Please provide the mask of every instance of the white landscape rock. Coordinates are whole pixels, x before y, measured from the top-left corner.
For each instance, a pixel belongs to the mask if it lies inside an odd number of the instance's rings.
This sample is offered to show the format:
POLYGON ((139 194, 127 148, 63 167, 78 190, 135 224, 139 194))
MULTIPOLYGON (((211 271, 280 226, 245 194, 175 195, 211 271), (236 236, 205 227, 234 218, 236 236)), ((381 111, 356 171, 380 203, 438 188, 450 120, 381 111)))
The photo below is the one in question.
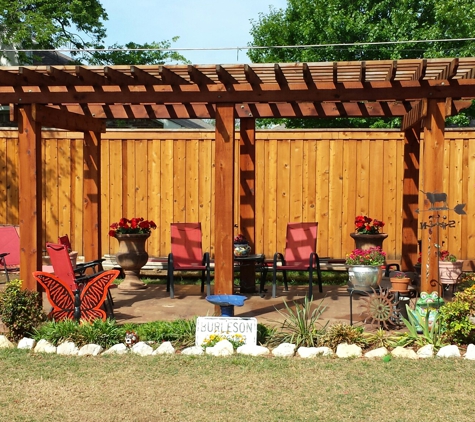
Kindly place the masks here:
POLYGON ((309 347, 301 346, 297 351, 297 355, 301 357, 302 358, 313 358, 320 355, 325 356, 329 356, 333 355, 333 351, 328 347, 309 347))
POLYGON ((2 335, 0 335, 0 349, 7 348, 13 348, 16 346, 11 342, 10 342, 6 336, 2 335))
POLYGON ((152 355, 153 351, 152 347, 146 343, 142 341, 141 341, 137 343, 131 348, 131 352, 137 354, 141 356, 148 356, 152 355))
POLYGON ((81 356, 97 356, 102 353, 104 349, 102 346, 95 344, 89 344, 82 346, 79 350, 78 355, 81 356))
POLYGON ((73 342, 67 341, 62 343, 57 347, 57 354, 62 355, 69 355, 73 356, 74 355, 78 355, 79 349, 73 342))
POLYGON ((427 344, 419 349, 417 352, 417 356, 420 358, 432 358, 434 355, 434 346, 431 344, 427 344))
POLYGON ((164 342, 151 354, 154 355, 173 354, 175 354, 175 349, 172 345, 171 342, 167 341, 168 342, 164 342))
POLYGON ((475 360, 475 345, 473 344, 469 344, 467 348, 467 350, 464 356, 465 359, 471 360, 475 360))
POLYGON ((391 353, 392 356, 398 358, 414 359, 418 359, 418 356, 414 350, 405 348, 400 346, 397 346, 391 353))
POLYGON ((35 340, 31 338, 23 337, 18 343, 17 349, 26 349, 31 350, 35 348, 36 342, 35 340))
POLYGON ((436 356, 439 357, 450 358, 457 357, 461 357, 460 351, 456 345, 449 345, 441 348, 438 352, 436 356))
POLYGON ((225 339, 220 341, 213 347, 210 347, 206 348, 206 354, 208 354, 214 356, 229 356, 234 354, 234 349, 232 343, 225 339))
POLYGON ((253 356, 261 356, 270 354, 269 348, 258 345, 246 344, 237 348, 237 353, 239 354, 253 356))
POLYGON ((56 346, 52 345, 51 343, 44 339, 41 339, 36 345, 34 349, 35 354, 36 353, 56 353, 57 349, 56 346))
POLYGON ((287 343, 282 343, 274 349, 272 351, 272 355, 273 355, 277 357, 290 357, 294 356, 296 346, 295 344, 287 343))
POLYGON ((203 355, 204 353, 204 351, 202 347, 200 346, 193 346, 191 347, 186 348, 180 353, 183 355, 203 355))
POLYGON ((372 359, 373 358, 381 358, 389 354, 389 352, 387 348, 385 347, 381 347, 376 349, 375 349, 365 353, 364 357, 372 359))
POLYGON ((336 354, 338 358, 350 358, 361 357, 362 355, 362 349, 358 345, 352 344, 342 343, 337 346, 336 354))
POLYGON ((116 354, 120 355, 128 353, 129 350, 128 349, 125 344, 121 343, 120 343, 111 347, 105 351, 104 350, 103 355, 116 354))

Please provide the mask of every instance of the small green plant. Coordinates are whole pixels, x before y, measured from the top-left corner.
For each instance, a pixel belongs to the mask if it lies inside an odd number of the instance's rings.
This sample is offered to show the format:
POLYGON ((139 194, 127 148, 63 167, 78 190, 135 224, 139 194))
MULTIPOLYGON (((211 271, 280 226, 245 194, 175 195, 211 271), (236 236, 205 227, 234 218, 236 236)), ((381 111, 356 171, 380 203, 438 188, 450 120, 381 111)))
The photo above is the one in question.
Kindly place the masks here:
POLYGON ((223 340, 228 340, 232 344, 234 349, 236 349, 241 346, 245 344, 245 338, 242 334, 238 333, 236 334, 212 334, 206 338, 204 340, 201 346, 205 348, 214 347, 218 343, 223 340))
POLYGON ((34 328, 38 326, 47 319, 43 309, 40 295, 34 291, 24 290, 21 288, 22 284, 21 280, 16 279, 9 282, 3 292, 0 292, 0 318, 8 330, 8 337, 12 340, 17 341, 23 337, 32 335, 34 328))
POLYGON ((381 347, 392 348, 396 347, 401 336, 402 335, 398 333, 392 334, 380 327, 376 332, 363 332, 363 335, 368 346, 369 347, 373 347, 377 348, 381 347))
POLYGON ((330 325, 323 335, 319 339, 319 344, 330 348, 335 351, 339 343, 355 344, 361 347, 367 347, 367 342, 364 335, 364 328, 351 325, 344 323, 336 323, 331 325, 330 325))
POLYGON ((437 312, 432 322, 429 322, 430 310, 427 311, 424 321, 420 324, 413 310, 406 304, 408 319, 402 318, 408 332, 403 335, 398 343, 401 346, 407 346, 411 344, 414 344, 421 347, 431 343, 436 349, 438 349, 446 344, 443 338, 440 320, 440 313, 437 312), (418 332, 419 326, 422 331, 421 335, 418 332))
POLYGON ((318 338, 324 331, 326 324, 324 326, 318 321, 322 314, 326 308, 323 304, 323 299, 312 312, 311 308, 314 300, 305 297, 303 305, 294 301, 295 311, 284 300, 285 309, 285 313, 277 308, 277 312, 285 318, 280 331, 276 332, 269 343, 274 344, 286 342, 295 344, 297 348, 301 346, 311 347, 317 344, 318 338))

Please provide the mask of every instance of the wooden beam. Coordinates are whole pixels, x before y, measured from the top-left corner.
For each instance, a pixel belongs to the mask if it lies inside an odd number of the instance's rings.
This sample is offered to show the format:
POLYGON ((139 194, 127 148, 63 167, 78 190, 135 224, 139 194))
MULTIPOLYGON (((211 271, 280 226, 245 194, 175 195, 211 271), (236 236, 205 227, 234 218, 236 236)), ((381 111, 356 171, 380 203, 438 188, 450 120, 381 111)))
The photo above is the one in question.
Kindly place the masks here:
POLYGON ((84 234, 83 232, 84 252, 85 260, 89 261, 101 258, 102 254, 101 237, 101 211, 100 202, 101 198, 100 179, 101 175, 100 150, 100 134, 90 131, 84 133, 83 149, 84 159, 84 192, 83 209, 84 209, 83 220, 84 234))
POLYGON ((414 265, 417 261, 418 257, 418 249, 417 245, 418 237, 418 215, 416 211, 418 207, 419 189, 419 176, 420 144, 420 131, 413 128, 405 130, 404 145, 404 177, 403 182, 402 219, 402 271, 414 271, 414 265))
POLYGON ((200 86, 203 87, 207 85, 211 85, 215 84, 215 82, 198 69, 194 66, 192 65, 188 65, 188 72, 191 81, 200 86))
POLYGON ((137 66, 131 66, 130 70, 132 75, 136 81, 137 83, 147 85, 158 85, 163 83, 164 82, 137 66))
MULTIPOLYGON (((255 217, 256 219, 255 205, 255 119, 251 118, 245 118, 240 120, 240 170, 239 174, 240 184, 240 216, 239 229, 249 242, 251 249, 251 253, 256 253, 255 246, 255 217)), ((241 293, 251 293, 255 292, 255 280, 256 274, 255 269, 255 265, 247 265, 242 267, 240 276, 241 278, 241 293)))
POLYGON ((44 74, 25 67, 19 67, 19 73, 25 82, 24 85, 47 86, 51 85, 52 81, 50 77, 44 75, 44 74))
POLYGON ((262 81, 256 73, 251 66, 246 64, 245 66, 244 64, 244 71, 246 79, 251 85, 255 88, 263 83, 262 81))
POLYGON ((75 113, 55 108, 34 104, 32 108, 33 112, 33 116, 36 121, 40 122, 42 126, 69 130, 74 131, 91 131, 105 133, 106 131, 106 125, 104 120, 100 120, 96 118, 75 113))
POLYGON ((19 119, 19 208, 20 246, 20 278, 24 289, 37 291, 37 284, 31 273, 40 270, 42 266, 42 190, 41 130, 40 124, 34 120, 32 106, 22 106, 18 111, 19 119))
POLYGON ((216 65, 216 71, 218 78, 225 86, 233 88, 231 86, 239 83, 224 67, 220 65, 216 65))
POLYGON ((98 86, 109 85, 109 82, 107 78, 86 68, 82 66, 76 66, 75 71, 78 78, 85 83, 94 86, 98 86))
POLYGON ((134 78, 107 65, 104 69, 104 74, 111 82, 113 84, 121 85, 123 89, 127 89, 127 86, 136 84, 136 82, 134 78))
MULTIPOLYGON (((428 111, 427 116, 424 120, 424 137, 422 141, 422 168, 421 191, 432 193, 443 193, 443 181, 440 175, 440 171, 443 167, 444 157, 445 102, 445 100, 436 100, 430 99, 428 102, 428 111)), ((435 225, 434 227, 421 230, 422 250, 421 291, 429 293, 437 291, 441 297, 442 289, 438 283, 439 279, 438 259, 439 245, 439 231, 435 225)), ((434 225, 438 223, 439 211, 428 211, 431 206, 429 199, 424 195, 424 201, 419 206, 422 223, 426 223, 429 225, 434 225)))
POLYGON ((233 294, 234 274, 233 261, 234 207, 234 158, 235 150, 234 145, 235 139, 234 104, 221 104, 217 106, 216 116, 215 145, 215 197, 219 199, 219 207, 217 202, 215 216, 215 294, 233 294))
POLYGON ((55 81, 58 85, 63 84, 67 86, 75 86, 82 81, 76 76, 72 74, 56 68, 52 66, 47 66, 46 69, 47 74, 55 81))
POLYGON ((16 73, 15 73, 0 69, 0 86, 17 86, 22 83, 21 77, 16 73))
MULTIPOLYGON (((93 89, 81 91, 50 90, 30 89, 26 92, 2 92, 0 96, 0 104, 18 103, 59 104, 138 104, 142 103, 161 104, 209 103, 213 104, 222 103, 237 103, 250 102, 263 103, 302 102, 309 101, 314 102, 333 101, 337 100, 343 102, 354 101, 400 101, 415 100, 424 98, 443 99, 450 97, 456 99, 464 99, 475 98, 475 80, 456 79, 444 82, 435 80, 413 81, 397 81, 393 83, 385 81, 360 83, 346 82, 339 83, 335 86, 326 84, 316 84, 316 89, 309 89, 305 83, 288 84, 288 89, 284 89, 276 83, 267 83, 264 89, 255 90, 250 84, 240 84, 235 86, 230 90, 220 82, 201 89, 197 85, 182 83, 179 87, 176 81, 174 86, 166 85, 156 85, 153 90, 145 90, 141 87, 129 87, 130 91, 123 90, 118 86, 111 86, 106 89, 93 89)), ((177 78, 186 81, 171 71, 177 78)), ((105 85, 110 85, 106 78, 102 78, 107 81, 105 85)))
POLYGON ((166 67, 164 66, 159 66, 159 73, 162 79, 165 84, 176 85, 187 85, 191 83, 189 82, 166 67))
POLYGON ((419 125, 422 120, 427 114, 427 99, 423 99, 416 104, 407 114, 403 116, 401 131, 405 131, 418 125, 419 125))

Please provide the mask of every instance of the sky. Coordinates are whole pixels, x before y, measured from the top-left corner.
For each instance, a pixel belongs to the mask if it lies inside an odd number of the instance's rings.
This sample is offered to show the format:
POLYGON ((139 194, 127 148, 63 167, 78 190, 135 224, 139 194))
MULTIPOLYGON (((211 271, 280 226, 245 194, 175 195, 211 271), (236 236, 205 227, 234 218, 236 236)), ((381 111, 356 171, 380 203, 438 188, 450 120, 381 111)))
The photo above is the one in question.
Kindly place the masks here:
MULTIPOLYGON (((170 41, 175 35, 180 37, 177 42, 172 43, 172 47, 198 49, 211 48, 246 47, 252 40, 250 33, 251 25, 250 19, 257 21, 260 13, 268 14, 271 5, 277 9, 286 8, 287 0, 241 0, 237 1, 227 0, 135 0, 131 1, 115 0, 100 0, 109 17, 105 24, 108 34, 105 44, 109 46, 115 43, 122 45, 131 41, 141 44, 148 42, 170 41)), ((194 64, 219 64, 250 63, 246 50, 238 51, 234 50, 194 51, 179 51, 179 53, 194 64)))

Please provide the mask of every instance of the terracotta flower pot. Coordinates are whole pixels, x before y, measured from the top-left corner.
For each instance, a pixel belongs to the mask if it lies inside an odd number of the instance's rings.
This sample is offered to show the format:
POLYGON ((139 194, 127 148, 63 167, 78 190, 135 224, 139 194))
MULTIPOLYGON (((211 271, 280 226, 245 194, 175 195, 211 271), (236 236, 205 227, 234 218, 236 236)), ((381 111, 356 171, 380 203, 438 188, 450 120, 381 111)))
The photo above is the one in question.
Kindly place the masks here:
POLYGON ((402 293, 406 293, 410 290, 408 289, 410 282, 411 284, 411 280, 409 277, 399 278, 395 277, 391 277, 390 279, 392 287, 391 288, 392 291, 402 293))
POLYGON ((148 261, 148 254, 145 248, 145 243, 151 233, 146 234, 116 234, 115 236, 119 242, 119 249, 116 255, 117 262, 123 270, 125 277, 123 282, 117 287, 122 290, 132 290, 143 289, 147 287, 139 278, 140 270, 148 261))

